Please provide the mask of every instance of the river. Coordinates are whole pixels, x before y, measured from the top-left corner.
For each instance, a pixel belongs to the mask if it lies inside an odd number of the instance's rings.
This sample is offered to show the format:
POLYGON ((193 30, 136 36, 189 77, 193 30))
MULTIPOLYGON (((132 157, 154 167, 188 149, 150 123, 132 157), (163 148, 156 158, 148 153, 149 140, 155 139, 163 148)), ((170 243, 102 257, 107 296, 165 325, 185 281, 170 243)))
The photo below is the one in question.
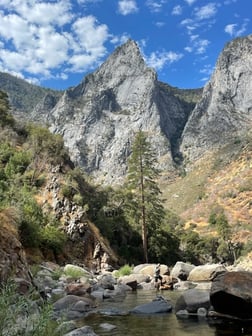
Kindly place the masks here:
MULTIPOLYGON (((178 318, 173 312, 165 314, 145 315, 136 315, 130 314, 123 316, 109 316, 97 314, 91 314, 82 321, 80 325, 90 325, 99 336, 152 336, 207 336, 252 336, 252 325, 228 320, 212 319, 210 320, 203 317, 178 318), (107 331, 101 328, 101 323, 107 323, 117 326, 113 331, 107 331)), ((98 308, 104 310, 113 308, 128 311, 141 304, 152 301, 156 296, 156 291, 147 291, 139 290, 135 292, 128 293, 123 302, 113 302, 103 301, 98 308)), ((174 307, 177 297, 182 294, 177 291, 163 291, 161 294, 167 299, 169 299, 174 307)))

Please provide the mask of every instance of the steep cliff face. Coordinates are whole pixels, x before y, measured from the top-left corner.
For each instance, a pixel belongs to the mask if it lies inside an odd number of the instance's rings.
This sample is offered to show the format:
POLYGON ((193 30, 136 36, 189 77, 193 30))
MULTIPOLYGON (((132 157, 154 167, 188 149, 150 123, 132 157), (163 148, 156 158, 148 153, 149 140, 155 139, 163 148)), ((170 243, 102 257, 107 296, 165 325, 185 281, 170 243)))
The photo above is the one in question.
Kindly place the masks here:
POLYGON ((187 123, 182 136, 182 144, 181 149, 185 157, 192 161, 197 158, 203 155, 206 151, 218 148, 245 135, 247 131, 251 129, 252 121, 252 56, 252 34, 246 37, 235 39, 228 44, 221 53, 217 62, 215 70, 210 81, 204 89, 202 97, 192 113, 187 123))
POLYGON ((134 135, 139 130, 146 130, 150 135, 150 140, 157 153, 160 164, 160 168, 164 170, 172 167, 173 161, 171 147, 180 133, 188 117, 188 111, 177 97, 158 82, 154 70, 147 67, 141 55, 137 45, 134 41, 130 40, 120 47, 93 73, 89 75, 76 87, 67 90, 57 104, 47 116, 47 122, 51 125, 50 129, 54 132, 62 134, 66 145, 70 150, 71 159, 99 181, 105 183, 114 184, 120 181, 125 174, 127 161, 134 135))
POLYGON ((24 250, 19 240, 17 229, 15 223, 15 219, 12 213, 12 209, 7 209, 0 212, 0 269, 0 282, 1 284, 6 281, 10 277, 16 277, 25 279, 29 281, 31 280, 29 269, 24 250))

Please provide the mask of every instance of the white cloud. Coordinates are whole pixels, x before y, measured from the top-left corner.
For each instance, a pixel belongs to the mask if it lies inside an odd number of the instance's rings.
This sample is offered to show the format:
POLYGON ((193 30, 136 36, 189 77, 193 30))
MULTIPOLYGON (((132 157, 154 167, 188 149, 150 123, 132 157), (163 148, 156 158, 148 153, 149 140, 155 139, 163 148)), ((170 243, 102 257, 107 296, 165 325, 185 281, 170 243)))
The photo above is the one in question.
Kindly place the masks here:
POLYGON ((118 10, 120 14, 124 15, 133 14, 131 13, 136 13, 138 10, 138 8, 135 0, 122 0, 118 2, 118 10))
POLYGON ((238 24, 229 24, 225 26, 224 31, 232 36, 234 36, 237 25, 238 24))
POLYGON ((77 0, 77 3, 80 4, 87 4, 92 3, 90 4, 97 3, 102 1, 104 0, 77 0))
POLYGON ((198 20, 203 20, 208 19, 214 16, 217 12, 217 5, 214 3, 210 3, 204 6, 200 7, 199 7, 195 9, 195 18, 198 20))
POLYGON ((23 0, 25 1, 15 0, 10 2, 8 9, 12 9, 14 11, 24 19, 31 23, 39 24, 43 25, 48 24, 53 24, 61 26, 67 23, 71 20, 72 16, 71 11, 70 13, 71 7, 71 3, 67 0, 59 0, 54 3, 45 2, 36 0, 35 1, 23 0))
POLYGON ((130 35, 126 33, 125 33, 120 36, 113 36, 111 40, 109 41, 113 44, 116 45, 120 45, 126 42, 130 37, 130 35))
POLYGON ((244 19, 244 21, 242 25, 240 27, 239 25, 235 23, 236 24, 229 24, 225 26, 224 31, 230 35, 232 37, 236 37, 240 36, 244 33, 246 32, 248 23, 249 23, 249 19, 244 19))
POLYGON ((41 76, 45 79, 58 77, 63 78, 67 77, 66 71, 84 72, 88 69, 92 69, 97 66, 101 59, 106 53, 106 49, 104 44, 110 37, 107 26, 98 22, 95 17, 91 16, 74 17, 71 6, 70 1, 66 0, 59 0, 56 2, 52 2, 37 0, 2 0, 1 5, 3 9, 0 12, 0 62, 1 70, 22 75, 23 72, 29 73, 31 77, 37 75, 41 76), (61 68, 64 64, 65 70, 64 74, 61 68))
POLYGON ((184 48, 184 50, 190 53, 193 52, 193 48, 188 46, 184 48))
POLYGON ((210 43, 210 41, 206 39, 200 39, 196 41, 194 45, 197 54, 202 54, 206 52, 206 49, 207 47, 210 43))
POLYGON ((159 21, 155 23, 156 26, 160 28, 166 25, 166 23, 161 21, 159 21))
POLYGON ((193 3, 197 1, 198 0, 184 0, 188 5, 192 5, 193 3))
POLYGON ((190 45, 184 48, 187 52, 191 53, 193 52, 196 54, 201 54, 205 53, 207 48, 210 43, 210 41, 206 39, 201 39, 200 36, 195 34, 196 35, 190 35, 190 45))
POLYGON ((151 12, 157 13, 162 11, 163 5, 168 1, 166 0, 161 0, 157 1, 151 0, 147 0, 146 3, 146 4, 149 8, 151 12))
POLYGON ((152 67, 156 70, 161 70, 167 63, 170 64, 180 60, 183 56, 183 54, 182 53, 178 53, 171 51, 165 51, 161 52, 157 51, 158 52, 152 52, 149 57, 146 57, 145 55, 147 65, 151 67, 152 67))
POLYGON ((202 73, 202 74, 210 76, 213 72, 214 71, 214 67, 210 64, 205 64, 203 68, 201 70, 200 68, 200 73, 202 73))
POLYGON ((224 3, 224 5, 229 5, 233 3, 236 3, 238 1, 236 0, 225 0, 224 3))
POLYGON ((174 15, 181 15, 182 13, 182 7, 179 5, 178 5, 174 7, 171 14, 174 15))

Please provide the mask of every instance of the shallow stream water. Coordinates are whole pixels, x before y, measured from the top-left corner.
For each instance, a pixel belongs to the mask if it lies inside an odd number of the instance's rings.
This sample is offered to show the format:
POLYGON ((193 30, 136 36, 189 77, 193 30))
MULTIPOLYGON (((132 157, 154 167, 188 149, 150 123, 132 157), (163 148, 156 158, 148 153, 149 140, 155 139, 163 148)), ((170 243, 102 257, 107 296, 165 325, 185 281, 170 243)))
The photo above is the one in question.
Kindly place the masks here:
MULTIPOLYGON (((212 319, 210 320, 203 317, 178 318, 173 311, 171 313, 150 315, 136 315, 130 314, 123 316, 108 316, 97 314, 91 314, 82 321, 80 325, 90 325, 99 336, 109 335, 114 336, 167 336, 193 336, 197 335, 202 336, 252 336, 252 324, 247 324, 228 320, 212 319), (117 326, 113 331, 106 331, 99 326, 103 323, 107 323, 117 326)), ((129 311, 140 304, 149 302, 156 298, 157 291, 147 291, 139 290, 135 292, 128 293, 123 302, 112 302, 104 301, 100 303, 98 309, 119 309, 125 311, 129 311)), ((174 291, 162 291, 161 295, 170 300, 174 308, 176 300, 181 293, 174 291)))

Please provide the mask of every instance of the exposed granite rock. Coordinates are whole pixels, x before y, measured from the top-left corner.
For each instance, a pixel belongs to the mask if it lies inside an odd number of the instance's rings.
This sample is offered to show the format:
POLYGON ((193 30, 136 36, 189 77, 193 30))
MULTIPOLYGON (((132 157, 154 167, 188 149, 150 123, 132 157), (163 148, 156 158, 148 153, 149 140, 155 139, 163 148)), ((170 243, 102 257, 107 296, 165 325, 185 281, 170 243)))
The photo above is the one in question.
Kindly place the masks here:
POLYGON ((56 261, 62 263, 73 261, 83 264, 91 269, 95 272, 107 270, 118 263, 118 258, 117 257, 111 248, 108 241, 101 235, 98 228, 93 223, 88 220, 87 215, 83 207, 76 204, 74 202, 63 196, 61 192, 62 177, 59 166, 57 167, 52 167, 49 171, 46 183, 38 198, 44 212, 52 214, 62 223, 62 229, 66 232, 69 239, 65 245, 64 249, 65 255, 57 256, 63 259, 56 261), (68 260, 70 255, 72 259, 68 260))
POLYGON ((228 272, 220 274, 214 279, 212 285, 210 293, 210 299, 213 306, 216 312, 243 319, 252 319, 252 288, 251 284, 252 280, 252 272, 238 271, 236 272, 228 272))
POLYGON ((251 129, 252 119, 252 83, 251 79, 252 75, 252 35, 245 37, 236 39, 227 44, 218 59, 215 70, 210 81, 205 87, 203 93, 202 98, 196 106, 191 115, 187 123, 182 136, 182 144, 181 149, 185 157, 192 161, 201 156, 208 150, 213 150, 233 141, 240 136, 244 136, 245 132, 251 129))
POLYGON ((141 130, 148 131, 151 142, 158 156, 160 168, 163 170, 173 166, 173 162, 171 148, 179 136, 188 117, 189 109, 185 109, 185 104, 163 85, 158 80, 154 70, 147 67, 135 42, 130 40, 120 47, 93 73, 86 76, 78 86, 66 90, 64 94, 55 107, 47 116, 51 131, 62 134, 66 145, 70 150, 71 159, 101 182, 113 184, 122 180, 126 172, 127 162, 135 132, 141 130))
POLYGON ((31 281, 28 264, 26 258, 25 252, 20 242, 13 218, 13 214, 11 213, 11 209, 7 209, 0 213, 0 221, 1 225, 0 236, 0 283, 7 281, 10 277, 15 278, 21 278, 26 280, 31 281))

